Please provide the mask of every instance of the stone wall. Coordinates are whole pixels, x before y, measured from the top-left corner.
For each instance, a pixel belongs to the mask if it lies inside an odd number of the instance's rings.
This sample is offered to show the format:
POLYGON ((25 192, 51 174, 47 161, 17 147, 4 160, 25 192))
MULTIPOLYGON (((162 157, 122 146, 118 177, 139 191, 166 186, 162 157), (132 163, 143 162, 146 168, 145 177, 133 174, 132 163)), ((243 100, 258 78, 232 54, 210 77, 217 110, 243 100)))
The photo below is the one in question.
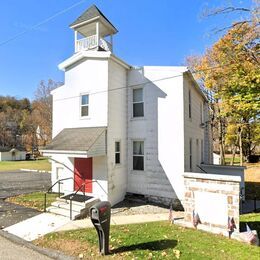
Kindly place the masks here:
POLYGON ((189 226, 193 226, 193 216, 194 212, 197 213, 201 221, 197 228, 219 234, 228 235, 228 217, 234 219, 237 230, 239 232, 239 206, 240 186, 241 178, 238 176, 228 176, 212 174, 192 173, 184 173, 185 195, 183 203, 185 214, 184 222, 189 226))

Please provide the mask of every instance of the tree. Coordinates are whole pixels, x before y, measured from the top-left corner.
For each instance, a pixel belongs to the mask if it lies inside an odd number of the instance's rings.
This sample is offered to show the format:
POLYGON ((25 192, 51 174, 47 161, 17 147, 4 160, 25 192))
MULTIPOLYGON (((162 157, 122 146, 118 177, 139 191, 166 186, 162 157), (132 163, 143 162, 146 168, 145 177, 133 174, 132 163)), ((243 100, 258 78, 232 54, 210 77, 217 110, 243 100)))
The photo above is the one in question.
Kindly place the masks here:
POLYGON ((254 54, 259 51, 258 34, 257 27, 248 23, 244 23, 239 26, 232 27, 222 38, 206 51, 205 55, 200 57, 193 57, 188 60, 189 64, 197 71, 196 76, 212 94, 213 98, 212 100, 213 122, 217 122, 218 128, 218 138, 221 158, 223 164, 224 158, 224 144, 226 133, 225 129, 227 125, 227 118, 238 126, 237 131, 240 152, 241 164, 244 155, 245 133, 250 132, 252 124, 256 122, 259 117, 260 107, 260 102, 259 98, 260 88, 259 58, 254 54))
MULTIPOLYGON (((32 108, 32 120, 34 123, 34 129, 33 129, 35 137, 35 142, 38 140, 39 144, 44 146, 47 144, 46 143, 50 142, 52 135, 52 100, 51 91, 60 86, 61 84, 60 82, 56 82, 50 79, 49 79, 47 83, 45 81, 41 81, 35 93, 35 100, 33 101, 32 108)), ((36 146, 39 145, 35 143, 36 146)))

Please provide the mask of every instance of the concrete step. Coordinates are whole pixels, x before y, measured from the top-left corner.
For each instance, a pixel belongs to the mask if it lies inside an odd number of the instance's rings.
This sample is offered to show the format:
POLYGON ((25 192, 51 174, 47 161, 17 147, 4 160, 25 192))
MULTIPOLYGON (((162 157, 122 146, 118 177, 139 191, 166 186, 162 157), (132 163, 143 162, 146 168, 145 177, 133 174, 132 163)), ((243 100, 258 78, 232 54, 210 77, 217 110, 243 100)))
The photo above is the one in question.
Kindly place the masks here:
MULTIPOLYGON (((85 218, 90 215, 89 214, 89 209, 95 204, 100 201, 100 200, 96 198, 92 198, 84 202, 82 202, 72 201, 72 220, 85 218)), ((46 209, 47 211, 48 212, 53 213, 57 215, 65 216, 69 218, 70 216, 70 200, 66 200, 58 197, 56 201, 52 203, 50 207, 46 209)))
MULTIPOLYGON (((52 203, 51 206, 59 208, 67 209, 70 210, 70 204, 66 202, 60 201, 56 201, 52 203)), ((85 208, 85 205, 80 205, 72 203, 72 211, 80 213, 81 210, 85 208)))
MULTIPOLYGON (((57 215, 63 216, 69 218, 70 218, 70 210, 68 209, 60 208, 52 206, 51 206, 46 209, 46 211, 51 213, 57 215)), ((72 211, 72 220, 75 220, 80 214, 80 213, 72 211)))

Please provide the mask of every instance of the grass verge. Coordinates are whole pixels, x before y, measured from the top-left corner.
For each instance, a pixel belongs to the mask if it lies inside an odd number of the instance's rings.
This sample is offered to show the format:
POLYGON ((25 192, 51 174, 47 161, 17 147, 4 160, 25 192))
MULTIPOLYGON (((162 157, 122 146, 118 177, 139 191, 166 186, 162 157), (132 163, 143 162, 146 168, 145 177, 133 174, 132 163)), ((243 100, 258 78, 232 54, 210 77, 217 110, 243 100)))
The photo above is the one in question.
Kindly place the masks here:
POLYGON ((50 171, 51 169, 51 165, 48 160, 49 159, 43 158, 42 158, 35 160, 17 161, 1 161, 0 164, 0 172, 3 171, 11 171, 18 170, 22 168, 39 170, 50 171))
MULTIPOLYGON (((44 207, 44 193, 42 192, 33 192, 35 193, 25 194, 9 198, 6 201, 16 204, 21 205, 27 207, 36 209, 40 211, 43 211, 44 207)), ((47 194, 47 202, 46 204, 48 208, 51 204, 51 203, 55 201, 58 195, 56 194, 47 194)))
MULTIPOLYGON (((111 254, 105 258, 112 259, 174 259, 178 258, 187 259, 259 259, 260 247, 255 247, 217 235, 210 234, 202 231, 184 228, 174 225, 170 225, 167 221, 159 222, 116 226, 111 226, 110 239, 110 248, 111 254)), ((94 228, 69 231, 49 234, 42 238, 34 241, 35 244, 44 247, 56 249, 73 256, 77 256, 81 255, 85 259, 99 259, 97 234, 94 228)))

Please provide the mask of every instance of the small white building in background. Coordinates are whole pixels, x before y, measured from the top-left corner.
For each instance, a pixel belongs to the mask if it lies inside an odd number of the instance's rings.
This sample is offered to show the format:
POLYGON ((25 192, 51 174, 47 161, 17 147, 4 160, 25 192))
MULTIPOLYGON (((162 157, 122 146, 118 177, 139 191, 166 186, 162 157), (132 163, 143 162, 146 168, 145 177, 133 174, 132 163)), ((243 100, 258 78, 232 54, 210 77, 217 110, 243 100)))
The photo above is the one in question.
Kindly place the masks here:
POLYGON ((2 147, 0 147, 0 161, 14 161, 25 160, 26 158, 26 151, 22 149, 18 148, 2 147))
POLYGON ((216 165, 220 165, 220 155, 216 153, 213 153, 213 164, 216 165))
POLYGON ((109 200, 113 205, 123 200, 127 193, 141 194, 149 200, 166 204, 173 202, 175 207, 181 206, 181 202, 184 196, 184 183, 183 176, 184 172, 196 172, 200 171, 199 165, 203 162, 208 164, 212 163, 212 146, 208 121, 208 102, 187 67, 171 66, 149 66, 135 67, 128 64, 113 53, 113 35, 118 31, 96 6, 92 6, 77 19, 71 26, 75 33, 75 53, 69 58, 60 64, 59 68, 65 72, 65 84, 53 91, 53 142, 44 148, 44 155, 52 157, 52 183, 60 179, 72 177, 63 182, 62 189, 64 193, 71 193, 85 185, 86 194, 105 200, 109 200))

